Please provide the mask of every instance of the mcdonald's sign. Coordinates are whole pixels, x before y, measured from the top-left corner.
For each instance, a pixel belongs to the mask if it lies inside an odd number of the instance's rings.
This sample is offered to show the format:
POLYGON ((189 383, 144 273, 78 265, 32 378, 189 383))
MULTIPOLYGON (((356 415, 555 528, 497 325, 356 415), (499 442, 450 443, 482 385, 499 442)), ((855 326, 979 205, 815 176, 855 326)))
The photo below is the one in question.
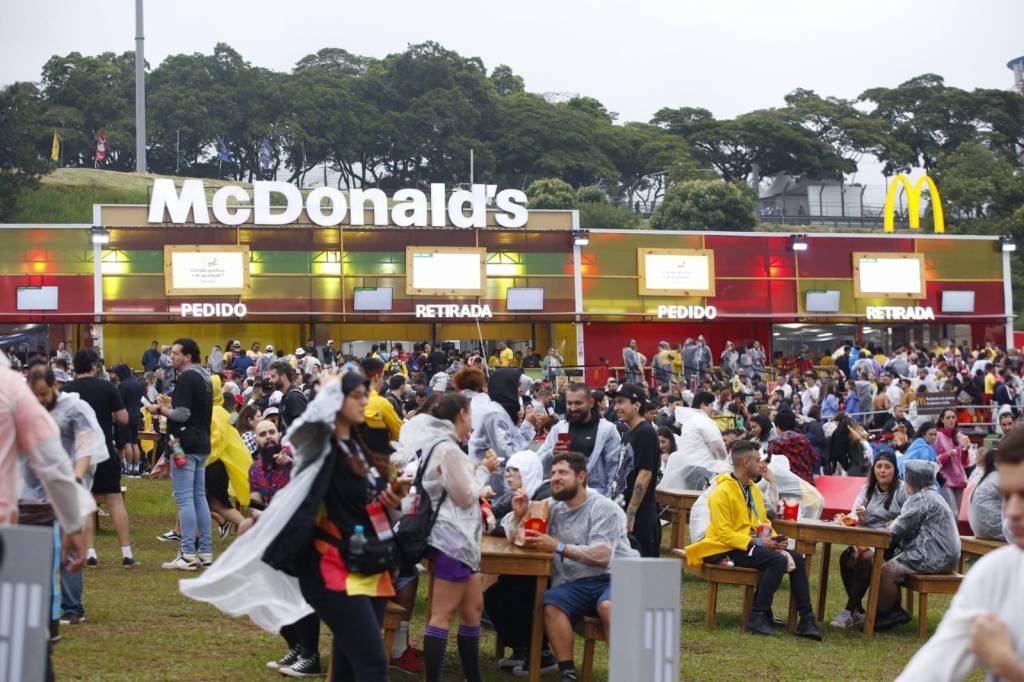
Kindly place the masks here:
POLYGON ((919 208, 922 188, 926 185, 929 187, 933 216, 934 233, 944 233, 944 216, 939 192, 933 180, 927 175, 922 176, 913 187, 905 174, 898 174, 888 189, 884 211, 884 232, 894 232, 894 214, 898 188, 902 184, 905 189, 908 199, 908 212, 909 228, 918 230, 920 226, 920 217, 919 208))

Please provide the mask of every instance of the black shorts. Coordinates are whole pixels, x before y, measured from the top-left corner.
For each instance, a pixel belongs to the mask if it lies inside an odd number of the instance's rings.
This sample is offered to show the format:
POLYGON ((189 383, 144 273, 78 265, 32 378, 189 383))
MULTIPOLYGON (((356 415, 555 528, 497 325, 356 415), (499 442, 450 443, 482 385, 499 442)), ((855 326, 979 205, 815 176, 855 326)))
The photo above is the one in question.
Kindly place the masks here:
POLYGON ((121 459, 115 453, 111 453, 109 459, 97 465, 93 480, 92 489, 92 493, 97 495, 106 494, 119 494, 121 491, 121 459))
POLYGON ((125 444, 136 444, 138 441, 139 423, 135 422, 130 422, 126 425, 115 425, 115 431, 116 445, 119 451, 125 444))
POLYGON ((228 491, 229 479, 223 461, 219 460, 208 465, 205 470, 205 489, 207 497, 217 500, 222 503, 225 507, 231 507, 228 491))

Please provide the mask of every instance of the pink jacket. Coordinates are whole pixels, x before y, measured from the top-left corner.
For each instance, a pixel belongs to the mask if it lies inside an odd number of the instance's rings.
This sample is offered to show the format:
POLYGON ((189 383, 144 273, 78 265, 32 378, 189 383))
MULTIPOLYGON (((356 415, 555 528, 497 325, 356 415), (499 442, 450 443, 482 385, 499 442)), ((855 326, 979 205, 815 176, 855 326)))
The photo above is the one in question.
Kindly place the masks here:
POLYGON ((21 375, 5 367, 0 367, 0 526, 16 524, 21 477, 18 467, 18 457, 22 456, 40 479, 64 532, 74 532, 82 528, 84 519, 79 502, 78 488, 69 458, 62 445, 58 428, 47 411, 38 401, 21 375))
POLYGON ((938 454, 938 461, 940 465, 940 472, 945 479, 945 486, 951 488, 965 488, 967 484, 967 478, 965 468, 969 463, 969 456, 967 448, 956 442, 943 429, 939 429, 935 445, 935 449, 938 454), (954 455, 946 454, 952 450, 954 455))

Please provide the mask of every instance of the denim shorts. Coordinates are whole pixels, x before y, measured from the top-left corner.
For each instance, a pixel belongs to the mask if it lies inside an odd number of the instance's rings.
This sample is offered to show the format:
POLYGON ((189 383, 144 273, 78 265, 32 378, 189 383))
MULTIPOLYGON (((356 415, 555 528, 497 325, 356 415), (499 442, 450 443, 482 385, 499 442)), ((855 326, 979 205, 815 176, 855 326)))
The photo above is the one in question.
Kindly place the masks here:
POLYGON ((574 624, 586 616, 597 616, 597 605, 611 599, 610 576, 606 576, 586 578, 563 583, 546 591, 543 600, 543 605, 551 605, 562 611, 574 624))

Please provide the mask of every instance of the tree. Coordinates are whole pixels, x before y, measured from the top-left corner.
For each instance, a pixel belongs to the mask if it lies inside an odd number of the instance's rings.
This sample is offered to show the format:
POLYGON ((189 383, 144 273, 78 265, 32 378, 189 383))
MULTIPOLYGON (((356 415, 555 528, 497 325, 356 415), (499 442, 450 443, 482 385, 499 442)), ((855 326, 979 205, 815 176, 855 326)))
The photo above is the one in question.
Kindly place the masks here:
POLYGON ((533 181, 526 190, 529 209, 573 209, 575 202, 575 193, 569 184, 556 178, 544 178, 533 181))
POLYGON ((720 180, 689 180, 678 184, 667 190, 664 200, 655 210, 650 219, 651 228, 660 229, 703 230, 739 230, 752 228, 757 223, 754 211, 754 200, 749 189, 737 183, 724 182, 720 180))
POLYGON ((607 203, 607 198, 605 192, 601 187, 594 185, 579 187, 576 191, 575 201, 577 204, 590 203, 607 203))
POLYGON ((580 227, 584 229, 627 229, 636 227, 639 223, 639 219, 635 213, 624 208, 613 206, 607 203, 599 203, 589 202, 577 204, 580 217, 580 227))
POLYGON ((38 89, 32 83, 15 83, 0 90, 0 222, 12 222, 18 198, 22 191, 36 188, 39 183, 39 177, 49 172, 53 166, 37 152, 41 147, 49 150, 53 131, 42 124, 42 107, 38 89))
POLYGON ((935 180, 940 190, 948 220, 967 219, 997 220, 1005 218, 1024 203, 1024 179, 1016 174, 1012 164, 979 142, 967 142, 948 152, 943 152, 936 160, 935 180))
POLYGON ((489 78, 499 96, 508 96, 525 92, 525 84, 523 78, 515 74, 509 66, 501 64, 493 70, 489 78))

